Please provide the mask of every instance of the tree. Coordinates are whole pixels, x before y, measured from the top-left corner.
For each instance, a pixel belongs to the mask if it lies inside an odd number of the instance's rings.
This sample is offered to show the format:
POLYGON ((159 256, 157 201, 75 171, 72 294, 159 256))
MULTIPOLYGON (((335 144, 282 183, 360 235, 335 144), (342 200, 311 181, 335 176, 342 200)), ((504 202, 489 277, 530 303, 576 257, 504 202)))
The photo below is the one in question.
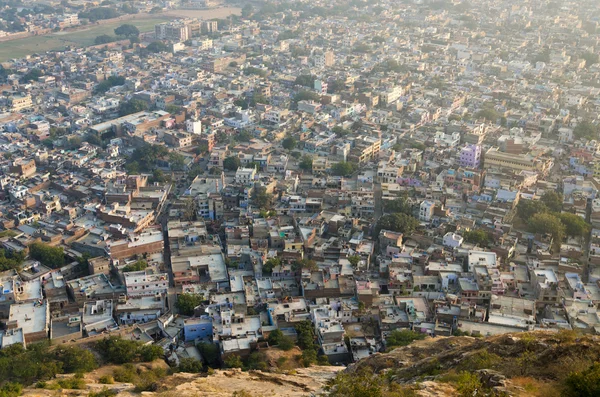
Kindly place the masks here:
POLYGON ((309 88, 313 88, 314 87, 314 83, 316 79, 316 76, 312 75, 300 75, 295 79, 295 84, 298 85, 304 86, 309 88))
POLYGON ((169 51, 169 47, 167 45, 160 41, 155 41, 151 43, 145 48, 149 51, 153 53, 167 52, 169 51))
POLYGON ((233 354, 224 359, 224 363, 227 368, 242 368, 243 364, 241 359, 237 354, 233 354))
POLYGON ((567 397, 594 397, 600 395, 600 363, 595 363, 583 371, 570 372, 564 382, 565 384, 565 392, 567 397))
POLYGON ((333 386, 328 396, 332 397, 384 397, 384 392, 383 387, 386 383, 381 375, 374 374, 372 367, 364 366, 359 369, 358 371, 351 373, 344 371, 339 371, 333 382, 333 386))
POLYGON ((292 270, 295 272, 299 272, 303 269, 308 269, 306 270, 313 271, 318 270, 318 268, 317 263, 313 260, 309 260, 311 259, 303 258, 305 259, 295 261, 292 265, 292 270))
POLYGON ((562 213, 558 215, 560 220, 565 227, 566 234, 569 236, 583 237, 587 235, 590 230, 590 226, 585 220, 585 219, 578 215, 569 213, 562 213))
POLYGON ((588 120, 585 120, 577 124, 573 131, 574 135, 579 139, 586 139, 590 140, 594 139, 598 139, 599 135, 599 130, 598 126, 592 123, 588 120))
POLYGON ((203 358, 207 365, 212 366, 217 366, 219 357, 219 352, 218 348, 215 344, 211 343, 201 342, 197 346, 203 358))
POLYGON ((97 45, 105 44, 113 42, 114 42, 118 39, 116 37, 105 34, 97 36, 94 40, 94 44, 97 45))
POLYGON ((474 244, 481 246, 486 246, 489 242, 489 234, 482 230, 470 230, 472 231, 467 231, 463 233, 463 237, 466 242, 474 244))
POLYGON ((359 255, 353 255, 347 258, 347 259, 354 268, 356 268, 358 265, 361 259, 359 255))
POLYGON ((289 150, 293 150, 297 145, 297 141, 292 137, 286 137, 282 142, 282 147, 285 149, 289 150))
POLYGON ((292 338, 288 336, 284 335, 280 340, 278 344, 278 346, 281 350, 285 351, 289 351, 290 350, 294 347, 294 342, 292 338))
POLYGON ((183 171, 185 166, 185 157, 181 154, 176 152, 172 152, 168 154, 170 170, 171 169, 175 171, 183 171))
POLYGON ((116 364, 122 364, 134 362, 138 359, 138 354, 141 343, 136 341, 123 339, 119 336, 110 336, 97 342, 96 343, 96 350, 102 354, 107 361, 116 364))
POLYGON ((194 315, 194 310, 197 306, 201 305, 204 300, 205 300, 203 295, 197 294, 186 293, 178 295, 176 305, 178 309, 180 314, 190 316, 194 315))
POLYGON ((495 109, 491 108, 487 108, 479 111, 475 114, 475 118, 478 119, 483 119, 487 121, 495 123, 498 119, 500 116, 498 112, 495 109))
POLYGON ((547 213, 538 213, 531 217, 528 222, 530 231, 534 233, 544 234, 548 234, 552 235, 554 242, 556 248, 560 247, 561 242, 563 237, 565 233, 565 226, 561 222, 559 218, 551 214, 547 213))
POLYGON ((404 213, 408 215, 412 215, 412 206, 405 197, 400 197, 393 200, 384 200, 384 208, 386 212, 391 213, 404 213))
POLYGON ((563 195, 552 190, 546 192, 541 196, 540 201, 552 212, 559 212, 562 210, 563 200, 563 195))
POLYGON ((29 245, 29 253, 31 257, 39 261, 44 265, 54 269, 64 266, 65 260, 64 252, 62 247, 54 247, 41 243, 35 243, 29 245))
POLYGON ((273 199, 273 195, 268 193, 265 187, 261 186, 254 188, 253 190, 251 198, 254 204, 259 208, 264 208, 268 209, 271 207, 273 199))
POLYGON ((164 356, 164 351, 162 347, 158 345, 154 344, 144 345, 139 348, 139 353, 141 361, 146 362, 150 362, 155 360, 164 356))
POLYGON ((274 268, 281 265, 281 261, 278 257, 274 257, 267 260, 263 265, 263 273, 270 274, 272 273, 273 268, 274 268))
POLYGON ((277 329, 275 329, 269 333, 268 339, 267 339, 269 344, 274 346, 278 344, 284 336, 281 330, 277 329))
POLYGON ((379 231, 384 230, 388 230, 402 233, 407 234, 411 234, 419 225, 419 221, 415 218, 409 215, 401 213, 396 213, 392 214, 388 214, 381 217, 377 223, 376 232, 379 236, 379 231))
POLYGON ((231 156, 224 159, 223 164, 224 169, 228 170, 229 171, 235 171, 241 166, 241 162, 239 158, 236 156, 231 156))
POLYGON ((117 86, 121 86, 125 84, 125 78, 122 76, 110 76, 105 80, 99 83, 94 89, 95 93, 100 94, 104 93, 110 89, 111 88, 117 86))
POLYGON ((328 83, 328 93, 329 93, 333 94, 344 90, 346 86, 346 85, 345 81, 341 80, 335 80, 328 83))
POLYGON ((332 130, 332 132, 336 134, 337 137, 343 137, 348 135, 352 133, 353 132, 340 126, 335 126, 332 130))
POLYGON ((115 29, 114 28, 114 33, 119 36, 130 37, 138 37, 140 33, 139 29, 135 26, 130 24, 124 24, 115 29))
POLYGON ((28 83, 32 81, 38 81, 38 80, 43 74, 41 70, 37 68, 32 68, 34 69, 29 70, 25 75, 20 78, 20 82, 23 83, 28 83))
POLYGON ((141 259, 139 261, 138 259, 135 263, 128 265, 127 265, 121 270, 124 272, 129 272, 140 271, 145 270, 148 266, 148 264, 145 260, 141 259))
POLYGON ((333 175, 340 176, 348 177, 352 175, 358 168, 356 164, 355 163, 347 162, 342 161, 335 164, 331 167, 331 171, 333 175))
POLYGON ((527 221, 536 214, 541 213, 547 212, 547 208, 545 204, 540 200, 527 200, 521 199, 517 207, 517 214, 522 220, 527 221))
POLYGON ((126 102, 121 102, 119 105, 119 116, 122 117, 131 114, 147 110, 148 106, 147 102, 140 100, 136 99, 132 99, 126 102))
POLYGON ((313 161, 312 157, 308 156, 309 155, 304 155, 299 163, 299 167, 303 170, 308 171, 312 171, 313 161))
POLYGON ((316 350, 315 339, 315 335, 314 328, 310 320, 305 320, 296 324, 295 328, 297 333, 298 337, 297 343, 300 348, 304 350, 316 350))
POLYGON ((320 100, 320 95, 316 93, 311 91, 307 91, 303 90, 304 91, 301 91, 295 95, 293 101, 297 103, 297 102, 305 100, 308 101, 312 101, 319 102, 320 100))
POLYGON ((252 15, 254 10, 252 6, 249 4, 247 4, 242 8, 241 13, 242 17, 244 18, 248 18, 252 15))
POLYGON ((188 357, 184 357, 179 359, 178 371, 186 373, 198 373, 202 372, 203 368, 202 362, 194 358, 188 357))
POLYGON ((583 53, 580 57, 586 61, 586 67, 590 67, 590 66, 598 63, 600 58, 598 54, 590 52, 583 53))
POLYGON ((77 346, 69 346, 59 345, 53 351, 55 359, 62 363, 62 369, 67 373, 76 373, 89 372, 97 368, 98 364, 93 353, 86 349, 81 348, 77 346))
POLYGON ((416 340, 421 340, 426 338, 426 334, 406 329, 400 330, 395 330, 390 333, 386 339, 386 345, 388 348, 406 346, 416 340))

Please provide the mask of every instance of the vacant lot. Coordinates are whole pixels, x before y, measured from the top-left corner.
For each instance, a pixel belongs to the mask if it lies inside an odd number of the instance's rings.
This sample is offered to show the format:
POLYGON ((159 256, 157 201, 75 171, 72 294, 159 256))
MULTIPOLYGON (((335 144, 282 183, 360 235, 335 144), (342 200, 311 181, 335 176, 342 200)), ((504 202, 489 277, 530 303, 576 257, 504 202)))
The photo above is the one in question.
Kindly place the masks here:
POLYGON ((15 58, 19 58, 36 53, 41 53, 50 50, 56 50, 65 48, 65 46, 72 46, 81 47, 93 45, 95 37, 105 34, 114 35, 114 29, 124 23, 135 25, 142 32, 152 31, 155 24, 173 19, 173 16, 161 14, 137 19, 114 21, 99 25, 92 25, 88 27, 73 31, 66 31, 54 33, 43 36, 34 36, 10 41, 0 42, 0 62, 15 58))

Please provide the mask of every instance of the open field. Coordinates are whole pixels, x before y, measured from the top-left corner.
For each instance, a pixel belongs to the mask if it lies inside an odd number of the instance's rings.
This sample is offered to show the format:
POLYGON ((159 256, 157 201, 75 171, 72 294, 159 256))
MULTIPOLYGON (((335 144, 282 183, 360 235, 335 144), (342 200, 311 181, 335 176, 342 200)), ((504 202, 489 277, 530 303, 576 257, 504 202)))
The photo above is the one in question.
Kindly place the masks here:
POLYGON ((186 9, 170 10, 164 13, 164 15, 168 15, 174 17, 178 17, 199 18, 203 19, 224 18, 228 16, 233 14, 237 15, 241 15, 241 9, 236 7, 221 7, 223 8, 209 9, 204 10, 186 9))
POLYGON ((53 50, 62 49, 67 45, 71 45, 79 47, 93 45, 95 37, 105 34, 114 35, 114 29, 119 26, 125 23, 135 25, 142 32, 152 31, 155 24, 173 19, 172 16, 162 15, 154 15, 138 19, 132 19, 113 21, 106 23, 82 28, 82 29, 52 33, 44 36, 35 36, 8 41, 0 42, 0 61, 6 61, 13 58, 18 58, 37 53, 53 50))

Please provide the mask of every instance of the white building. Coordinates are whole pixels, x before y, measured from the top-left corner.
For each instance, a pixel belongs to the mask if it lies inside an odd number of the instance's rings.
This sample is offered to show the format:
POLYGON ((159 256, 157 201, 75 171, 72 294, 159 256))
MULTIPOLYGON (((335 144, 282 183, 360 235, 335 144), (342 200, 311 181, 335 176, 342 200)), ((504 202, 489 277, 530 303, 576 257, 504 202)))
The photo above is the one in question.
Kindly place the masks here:
POLYGON ((465 239, 463 237, 457 234, 450 232, 449 232, 444 235, 443 240, 443 245, 447 247, 454 248, 460 247, 465 239))
POLYGON ((435 205, 434 201, 426 200, 420 204, 419 213, 419 220, 429 222, 432 218, 434 213, 435 205))

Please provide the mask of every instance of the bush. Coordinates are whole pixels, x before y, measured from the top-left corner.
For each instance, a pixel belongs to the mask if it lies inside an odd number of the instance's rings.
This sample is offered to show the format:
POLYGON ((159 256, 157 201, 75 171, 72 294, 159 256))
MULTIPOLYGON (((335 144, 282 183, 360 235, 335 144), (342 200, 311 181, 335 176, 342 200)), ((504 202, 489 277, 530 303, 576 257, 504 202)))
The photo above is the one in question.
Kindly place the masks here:
POLYGON ((146 362, 150 362, 155 360, 164 356, 164 351, 162 347, 154 344, 149 344, 151 345, 146 345, 142 346, 139 350, 140 357, 142 361, 146 362))
POLYGON ((234 354, 228 357, 224 360, 224 363, 227 368, 242 368, 243 364, 239 356, 234 354))
POLYGON ((288 336, 283 335, 278 344, 278 347, 282 350, 287 351, 291 350, 294 346, 294 342, 293 339, 288 336))
POLYGON ((113 376, 109 375, 105 375, 99 378, 99 383, 104 384, 114 384, 114 380, 113 376))
POLYGON ((478 376, 474 374, 465 371, 460 373, 456 383, 456 389, 460 397, 472 397, 487 396, 483 386, 478 376))
POLYGON ((97 392, 90 392, 88 395, 88 397, 112 397, 117 395, 118 394, 116 391, 108 389, 109 388, 104 387, 101 391, 97 392))
POLYGON ((97 363, 93 354, 89 351, 76 346, 67 346, 59 345, 54 351, 55 359, 62 363, 62 365, 64 372, 69 373, 89 372, 97 368, 97 363))
POLYGON ((393 330, 390 334, 386 339, 386 345, 388 348, 402 346, 406 346, 416 340, 421 340, 426 338, 426 334, 421 333, 406 329, 401 330, 393 330))
POLYGON ((136 379, 137 373, 135 367, 131 364, 125 364, 125 365, 118 367, 113 370, 113 374, 114 380, 118 382, 131 383, 136 379))
POLYGON ((595 363, 587 369, 583 371, 570 373, 565 380, 565 394, 568 396, 587 397, 600 396, 600 363, 595 363))
POLYGON ((177 369, 181 372, 192 373, 197 373, 202 372, 203 368, 202 362, 193 358, 182 358, 177 369))
POLYGON ((70 389, 79 390, 84 389, 87 387, 86 383, 83 379, 76 377, 72 377, 74 378, 58 379, 57 384, 63 389, 70 389))
POLYGON ((215 344, 211 343, 203 343, 198 343, 197 347, 201 354, 207 365, 212 366, 218 366, 219 353, 218 348, 215 344))

